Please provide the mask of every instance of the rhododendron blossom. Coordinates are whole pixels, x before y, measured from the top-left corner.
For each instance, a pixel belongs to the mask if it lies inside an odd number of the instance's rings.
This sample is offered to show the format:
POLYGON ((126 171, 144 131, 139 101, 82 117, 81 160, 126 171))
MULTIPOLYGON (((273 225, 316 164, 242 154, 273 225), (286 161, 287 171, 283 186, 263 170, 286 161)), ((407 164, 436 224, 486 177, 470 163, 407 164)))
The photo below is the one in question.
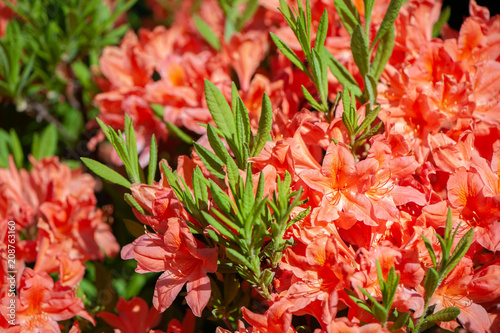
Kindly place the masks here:
POLYGON ((148 333, 236 332, 241 333, 349 332, 416 333, 438 329, 476 333, 500 333, 500 18, 474 0, 469 0, 469 16, 459 20, 443 0, 265 0, 231 1, 114 0, 105 2, 76 0, 73 9, 62 2, 17 0, 6 4, 0 0, 0 100, 2 104, 0 147, 0 328, 8 332, 67 332, 104 331, 148 333), (4 120, 21 123, 32 117, 34 123, 24 128, 4 124, 4 120), (17 303, 15 320, 11 320, 10 303, 17 303))
POLYGON ((122 249, 122 259, 137 259, 138 265, 136 271, 140 273, 153 272, 163 272, 157 281, 153 303, 158 310, 162 312, 169 307, 186 282, 188 294, 186 300, 196 316, 200 316, 210 297, 210 281, 206 274, 215 272, 217 265, 217 248, 205 248, 193 237, 184 221, 172 217, 168 222, 168 228, 163 237, 153 234, 146 234, 137 239, 133 243, 126 246, 122 249))

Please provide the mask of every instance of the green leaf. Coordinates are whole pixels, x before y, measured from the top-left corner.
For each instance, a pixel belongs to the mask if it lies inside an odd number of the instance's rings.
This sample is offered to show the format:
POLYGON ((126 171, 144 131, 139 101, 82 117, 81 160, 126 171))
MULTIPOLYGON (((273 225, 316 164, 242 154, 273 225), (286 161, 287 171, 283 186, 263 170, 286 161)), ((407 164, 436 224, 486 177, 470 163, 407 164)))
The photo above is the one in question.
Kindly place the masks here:
POLYGON ((398 17, 399 11, 403 3, 403 0, 391 0, 385 15, 378 31, 372 43, 372 48, 376 44, 378 40, 382 38, 393 26, 396 19, 398 17))
POLYGON ((450 19, 451 13, 451 8, 452 7, 448 6, 442 10, 437 22, 434 24, 433 28, 432 37, 434 38, 439 37, 442 28, 445 23, 450 19))
POLYGON ((193 189, 195 201, 199 209, 202 210, 207 208, 208 198, 208 191, 206 182, 207 182, 199 166, 196 166, 194 171, 192 181, 193 179, 193 189))
POLYGON ((295 31, 296 21, 296 19, 290 7, 285 0, 279 0, 280 4, 280 8, 279 9, 287 21, 288 25, 292 28, 293 31, 295 31))
POLYGON ((144 183, 145 181, 143 171, 139 163, 138 158, 137 144, 136 139, 135 130, 133 126, 133 119, 126 114, 125 117, 125 134, 126 146, 131 168, 127 170, 127 174, 134 174, 134 181, 140 183, 144 183))
MULTIPOLYGON (((451 208, 449 207, 448 207, 446 223, 445 227, 444 240, 446 244, 446 248, 450 251, 454 240, 454 237, 450 237, 452 236, 453 223, 452 218, 451 208)), ((458 229, 459 228, 455 229, 458 230, 458 229)))
POLYGON ((443 322, 455 320, 461 312, 459 308, 455 307, 447 307, 433 314, 426 317, 425 321, 428 322, 443 322))
POLYGON ((392 332, 393 332, 403 327, 407 322, 409 318, 410 313, 408 312, 404 312, 399 314, 396 320, 390 328, 389 330, 392 332))
POLYGON ((145 226, 142 224, 136 221, 129 219, 124 218, 123 221, 126 228, 129 233, 136 238, 137 238, 143 235, 145 231, 145 226))
POLYGON ((374 135, 378 132, 381 127, 383 123, 381 122, 378 124, 373 128, 370 131, 366 132, 359 137, 356 141, 363 141, 370 137, 374 135))
POLYGON ((370 105, 374 105, 376 104, 377 90, 377 83, 373 77, 369 74, 366 74, 364 78, 365 89, 364 93, 368 98, 369 103, 370 101, 370 105))
POLYGON ((50 124, 41 132, 40 139, 37 151, 33 152, 36 159, 39 159, 45 157, 52 156, 55 154, 57 147, 58 133, 56 128, 54 124, 50 124))
POLYGON ((231 213, 231 200, 229 196, 212 180, 210 180, 209 189, 210 187, 210 192, 212 196, 213 200, 222 213, 227 216, 231 213))
POLYGON ((11 128, 9 132, 10 136, 9 145, 10 143, 10 149, 12 153, 15 163, 18 169, 21 169, 23 165, 24 155, 22 147, 19 138, 17 134, 13 128, 11 128))
POLYGON ((170 186, 173 190, 178 199, 182 202, 183 202, 183 191, 180 186, 177 175, 172 172, 168 165, 166 163, 162 162, 160 164, 162 169, 163 169, 165 175, 170 186))
POLYGON ((388 275, 386 284, 387 298, 384 302, 384 305, 388 312, 391 308, 397 291, 398 283, 399 285, 400 276, 396 274, 394 267, 391 267, 390 271, 388 275))
POLYGON ((372 296, 363 288, 362 287, 358 287, 359 290, 374 304, 377 303, 378 305, 378 301, 372 296))
POLYGON ((270 33, 272 39, 275 44, 280 51, 297 67, 305 73, 308 73, 307 69, 302 62, 291 48, 287 45, 277 36, 273 33, 270 33))
POLYGON ((227 101, 223 95, 220 91, 214 84, 209 81, 205 79, 205 91, 207 104, 214 121, 218 128, 224 135, 227 138, 231 138, 236 131, 234 117, 227 101))
POLYGON ((253 192, 253 185, 251 169, 250 164, 247 169, 247 177, 242 197, 242 210, 243 216, 247 216, 250 212, 252 206, 256 200, 255 200, 253 192))
POLYGON ((312 64, 311 62, 312 71, 317 83, 317 87, 323 104, 327 101, 328 88, 327 75, 327 69, 324 65, 317 51, 313 48, 312 64))
POLYGON ((144 209, 136 200, 130 193, 125 193, 124 196, 124 200, 130 207, 134 208, 139 212, 142 214, 146 214, 146 212, 144 209))
POLYGON ((139 294, 139 293, 143 288, 148 280, 148 276, 151 276, 149 275, 133 273, 132 277, 126 286, 126 290, 125 295, 126 299, 129 299, 139 294))
POLYGON ((35 61, 35 54, 33 54, 30 58, 30 59, 25 66, 22 73, 17 86, 17 90, 16 95, 17 93, 18 98, 22 95, 22 91, 27 84, 31 81, 32 81, 33 77, 30 80, 30 76, 32 73, 35 61))
MULTIPOLYGON (((241 226, 243 225, 237 218, 233 220, 233 215, 229 213, 229 217, 225 216, 224 214, 219 211, 215 209, 212 209, 211 212, 216 217, 220 219, 223 223, 236 231, 236 232, 241 233, 242 231, 241 226)), ((238 215, 238 212, 234 213, 238 215)))
POLYGON ((322 111, 323 109, 323 108, 314 98, 307 90, 302 84, 301 88, 305 98, 310 103, 313 108, 319 111, 322 111))
POLYGON ((207 129, 207 137, 209 141, 210 145, 214 152, 217 157, 219 158, 222 165, 224 160, 225 161, 229 158, 231 158, 228 151, 221 140, 218 136, 217 133, 212 125, 208 124, 207 129))
POLYGON ((228 247, 227 249, 226 247, 226 254, 229 259, 235 263, 240 265, 245 268, 249 269, 253 269, 253 265, 248 261, 246 257, 234 249, 228 247))
POLYGON ((443 277, 446 277, 453 269, 459 262, 467 252, 472 242, 473 238, 473 233, 474 231, 472 227, 462 238, 458 243, 448 261, 445 266, 441 268, 441 273, 443 277))
POLYGON ((198 31, 205 41, 216 50, 219 51, 221 50, 221 45, 217 36, 216 35, 207 23, 201 19, 198 15, 194 15, 193 17, 195 24, 196 27, 198 31))
POLYGON ((228 182, 232 191, 233 191, 233 195, 238 196, 239 196, 239 185, 237 188, 237 185, 241 182, 242 182, 238 168, 238 167, 234 161, 231 157, 228 157, 225 162, 226 164, 226 168, 227 172, 228 182))
POLYGON ((319 23, 314 47, 318 52, 320 52, 322 47, 323 47, 325 42, 328 30, 328 14, 326 9, 325 9, 319 23))
POLYGON ((151 139, 150 150, 150 154, 148 170, 148 185, 152 185, 155 179, 158 157, 158 149, 154 133, 151 139))
POLYGON ((237 100, 239 96, 238 90, 234 81, 233 80, 231 87, 231 108, 232 110, 236 110, 237 102, 237 100))
POLYGON ((262 110, 257 133, 256 138, 254 142, 254 146, 252 148, 251 156, 257 156, 261 151, 264 147, 269 137, 271 131, 272 125, 272 105, 268 95, 264 92, 262 103, 262 110))
POLYGON ((437 271, 433 268, 429 268, 427 271, 424 281, 424 288, 426 293, 425 295, 425 299, 427 300, 431 298, 439 284, 439 275, 437 271))
POLYGON ((427 249, 431 258, 434 268, 437 268, 436 256, 432 244, 428 238, 423 235, 422 236, 425 246, 427 249))
POLYGON ((229 229, 229 227, 220 222, 213 217, 211 215, 204 211, 201 212, 201 213, 208 223, 212 226, 221 234, 230 240, 236 243, 238 242, 237 236, 233 231, 229 229))
POLYGON ((89 89, 91 89, 90 88, 92 84, 92 73, 87 65, 85 64, 81 61, 76 61, 71 63, 71 67, 77 78, 80 82, 84 88, 89 89))
POLYGON ((224 40, 229 43, 233 34, 238 31, 237 30, 236 23, 227 16, 227 18, 225 22, 224 31, 224 40))
POLYGON ((371 67, 371 73, 376 82, 378 81, 392 53, 395 41, 395 29, 393 25, 388 31, 381 39, 377 47, 376 53, 373 60, 371 67))
POLYGON ((354 61, 359 69, 361 74, 363 77, 369 72, 370 60, 369 52, 368 47, 368 43, 365 35, 362 29, 361 25, 357 25, 354 29, 352 34, 351 41, 351 50, 353 57, 354 61))
POLYGON ((225 175, 223 168, 224 163, 214 154, 204 147, 198 144, 199 143, 194 143, 194 146, 197 153, 207 169, 216 177, 220 179, 224 179, 225 175))
POLYGON ((178 127, 176 126, 172 123, 168 121, 165 121, 165 123, 170 134, 172 134, 179 139, 184 142, 190 144, 192 144, 194 140, 187 134, 178 127))
POLYGON ((310 35, 306 32, 308 31, 306 27, 307 23, 306 24, 304 15, 302 15, 297 18, 297 27, 295 31, 295 34, 307 59, 310 60, 311 55, 310 44, 310 35))
POLYGON ((364 131, 368 126, 372 124, 377 117, 380 110, 380 105, 378 105, 375 109, 370 111, 365 117, 365 118, 357 129, 355 134, 357 135, 364 131))
POLYGON ((129 181, 115 171, 111 169, 105 165, 97 161, 88 158, 82 157, 81 160, 89 169, 102 178, 107 180, 111 182, 125 187, 130 189, 131 184, 129 181))
POLYGON ((335 8, 336 8, 342 22, 347 31, 351 36, 354 29, 357 25, 361 23, 357 10, 351 0, 334 0, 335 8))
POLYGON ((385 323, 387 321, 388 311, 379 303, 378 302, 374 302, 372 308, 373 314, 376 319, 381 323, 385 323))
POLYGON ((357 126, 357 122, 356 121, 357 117, 353 116, 353 112, 354 108, 353 108, 351 103, 352 103, 350 94, 349 89, 345 88, 342 92, 342 100, 344 111, 342 115, 343 121, 349 132, 350 133, 354 133, 357 126))
POLYGON ((251 131, 250 126, 250 121, 248 116, 248 112, 242 100, 238 97, 236 105, 235 116, 236 134, 234 137, 236 142, 235 143, 238 148, 238 154, 241 158, 242 165, 239 167, 245 167, 248 157, 248 148, 250 140, 251 131))
MULTIPOLYGON (((0 129, 0 168, 9 168, 9 151, 8 144, 9 146, 10 136, 4 130, 0 129)), ((36 137, 36 132, 34 137, 35 139, 36 137)))
POLYGON ((364 0, 365 16, 365 28, 367 36, 369 34, 370 26, 372 11, 374 6, 375 0, 364 0))
POLYGON ((377 258, 376 260, 376 264, 377 276, 379 284, 381 288, 382 294, 384 297, 384 304, 386 299, 385 297, 387 293, 387 290, 380 264, 377 258))
POLYGON ((328 65, 332 73, 343 86, 351 90, 355 96, 361 96, 362 94, 357 82, 354 78, 344 66, 324 47, 321 52, 326 52, 328 59, 328 65))

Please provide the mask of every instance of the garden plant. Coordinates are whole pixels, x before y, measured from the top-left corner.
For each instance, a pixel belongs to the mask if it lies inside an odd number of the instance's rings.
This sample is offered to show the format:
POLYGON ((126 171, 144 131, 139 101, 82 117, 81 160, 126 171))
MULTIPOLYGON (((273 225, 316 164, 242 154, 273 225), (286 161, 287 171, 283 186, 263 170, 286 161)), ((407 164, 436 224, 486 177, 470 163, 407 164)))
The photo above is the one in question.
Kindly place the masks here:
POLYGON ((0 307, 0 332, 244 333, 433 332, 500 333, 500 16, 473 0, 468 3, 469 15, 455 28, 448 23, 453 8, 435 0, 0 0, 0 307))

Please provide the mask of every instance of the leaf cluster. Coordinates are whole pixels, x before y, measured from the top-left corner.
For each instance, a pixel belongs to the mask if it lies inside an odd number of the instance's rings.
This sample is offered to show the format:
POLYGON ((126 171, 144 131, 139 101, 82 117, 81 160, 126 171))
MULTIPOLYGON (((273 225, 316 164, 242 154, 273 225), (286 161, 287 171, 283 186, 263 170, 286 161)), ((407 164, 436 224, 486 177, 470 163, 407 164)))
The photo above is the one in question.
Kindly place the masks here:
MULTIPOLYGON (((11 128, 8 132, 0 128, 0 168, 9 168, 9 155, 12 155, 14 163, 19 170, 24 166, 25 162, 23 148, 21 141, 15 130, 11 128)), ((39 133, 37 132, 33 134, 33 140, 31 146, 31 155, 37 160, 41 158, 55 155, 57 150, 58 134, 57 130, 53 124, 49 124, 39 133)))
MULTIPOLYGON (((319 94, 319 103, 306 88, 302 86, 303 95, 313 108, 326 114, 327 119, 331 119, 333 115, 330 109, 330 105, 327 79, 328 69, 346 89, 362 104, 368 103, 369 112, 364 125, 357 127, 357 116, 350 114, 351 108, 347 108, 348 116, 343 119, 351 137, 351 147, 358 146, 377 131, 371 129, 371 125, 378 115, 378 109, 371 109, 376 105, 377 87, 377 82, 392 52, 394 44, 394 24, 404 0, 391 0, 388 9, 378 30, 372 41, 370 43, 370 32, 371 14, 373 10, 374 0, 365 0, 365 22, 363 26, 359 13, 352 0, 333 0, 343 25, 351 36, 351 50, 353 58, 364 80, 364 87, 360 87, 354 78, 349 72, 324 46, 328 29, 328 16, 326 10, 321 17, 316 34, 315 46, 311 48, 311 14, 309 1, 306 1, 305 10, 303 4, 298 0, 298 9, 292 8, 284 0, 280 0, 280 10, 299 42, 309 67, 301 61, 297 54, 278 37, 271 33, 271 37, 279 50, 296 66, 309 76, 313 82, 319 94), (356 140, 357 136, 366 129, 365 134, 356 140)), ((354 112, 356 103, 352 101, 354 112)))
POLYGON ((473 240, 473 228, 469 229, 460 240, 452 251, 453 244, 460 226, 453 230, 451 209, 449 207, 446 222, 444 237, 436 233, 441 249, 441 260, 437 262, 437 256, 429 239, 422 235, 426 247, 433 263, 433 267, 428 268, 424 281, 425 297, 424 315, 418 321, 413 331, 417 333, 433 326, 436 321, 450 321, 455 319, 460 313, 460 309, 453 307, 443 309, 433 314, 426 314, 435 291, 436 291, 444 280, 458 264, 467 252, 473 240))
POLYGON ((231 105, 226 100, 218 88, 209 81, 205 81, 205 91, 207 104, 217 127, 207 124, 207 136, 213 152, 195 142, 195 150, 213 178, 207 180, 198 167, 193 171, 193 194, 183 179, 179 177, 164 164, 162 166, 171 187, 188 212, 199 222, 200 226, 188 223, 192 230, 198 233, 207 232, 211 239, 225 248, 226 259, 221 261, 223 269, 235 270, 246 280, 256 287, 264 297, 269 298, 269 287, 274 276, 273 270, 260 268, 265 256, 275 269, 282 252, 292 242, 283 240, 284 233, 293 223, 306 216, 308 210, 293 219, 289 218, 292 209, 305 203, 300 200, 302 190, 290 192, 291 176, 287 174, 284 181, 278 180, 278 191, 273 194, 273 201, 264 196, 264 176, 262 172, 255 188, 248 158, 258 155, 264 146, 270 134, 272 122, 272 107, 268 96, 264 93, 261 116, 256 136, 252 134, 247 110, 233 83, 231 105), (214 204, 208 208, 209 194, 214 204), (245 180, 241 175, 242 171, 245 175, 245 180), (269 242, 265 245, 267 237, 269 242))
MULTIPOLYGON (((120 130, 116 131, 110 126, 106 126, 98 117, 97 120, 108 141, 111 142, 121 160, 124 164, 128 179, 127 179, 109 167, 97 161, 87 158, 82 157, 81 160, 89 169, 101 177, 113 183, 129 188, 132 183, 146 183, 145 174, 139 162, 135 132, 132 119, 127 114, 125 117, 124 133, 120 130)), ((147 183, 151 185, 153 183, 156 172, 156 168, 158 156, 158 150, 154 133, 151 140, 149 165, 147 175, 147 183)), ((133 200, 132 196, 126 196, 126 199, 133 200)), ((136 204, 132 206, 136 209, 136 204)))
MULTIPOLYGON (((185 221, 192 232, 204 236, 208 244, 213 246, 214 242, 225 249, 225 259, 221 259, 220 266, 223 271, 235 272, 255 286, 264 297, 270 298, 270 286, 282 253, 294 240, 283 240, 286 230, 297 221, 304 218, 310 211, 306 209, 293 218, 289 218, 293 209, 304 204, 308 201, 301 200, 302 190, 290 191, 291 177, 287 172, 283 180, 278 178, 276 191, 271 199, 264 195, 265 187, 264 175, 261 171, 255 188, 249 157, 257 156, 263 148, 270 135, 272 122, 272 107, 269 97, 264 93, 261 114, 256 135, 252 133, 247 109, 242 101, 234 84, 232 88, 231 106, 217 87, 209 81, 205 81, 206 102, 217 127, 207 124, 207 135, 212 151, 194 142, 194 149, 211 175, 208 179, 198 166, 194 169, 192 181, 192 191, 184 179, 164 163, 160 164, 170 186, 187 211, 197 222, 185 221), (261 269, 262 261, 267 261, 269 268, 261 269)), ((111 142, 124 164, 128 179, 101 163, 87 158, 81 158, 85 165, 99 176, 119 185, 129 188, 132 183, 145 183, 145 175, 138 161, 136 141, 132 120, 126 115, 124 133, 117 131, 97 120, 110 143, 111 142)), ((148 171, 148 183, 152 185, 156 171, 158 149, 153 135, 150 150, 150 161, 148 171)), ((143 214, 148 214, 129 193, 124 196, 128 204, 143 214)))
POLYGON ((98 92, 89 67, 98 64, 98 57, 105 46, 117 43, 129 27, 126 25, 116 26, 116 20, 133 5, 136 0, 118 0, 113 10, 102 0, 19 0, 15 3, 5 2, 17 15, 8 23, 6 34, 0 41, 0 95, 3 105, 13 103, 18 111, 40 120, 55 124, 62 139, 71 144, 76 143, 87 119, 87 112, 93 109, 92 105, 93 93, 98 92))
POLYGON ((369 313, 381 323, 385 327, 387 322, 390 318, 395 320, 389 331, 394 331, 400 328, 405 324, 409 317, 409 313, 391 313, 392 306, 398 287, 400 277, 392 266, 385 281, 379 261, 376 261, 377 274, 380 287, 382 294, 382 303, 380 303, 363 288, 359 288, 362 293, 367 297, 371 304, 357 297, 355 293, 347 289, 348 296, 361 308, 369 313))
POLYGON ((436 235, 440 243, 442 256, 439 263, 436 259, 437 257, 431 242, 422 234, 423 240, 432 260, 433 266, 428 269, 424 281, 424 288, 425 292, 424 303, 424 314, 420 317, 416 323, 412 321, 408 312, 398 313, 395 309, 391 311, 392 304, 398 287, 399 277, 392 266, 385 281, 378 259, 376 263, 378 279, 382 295, 382 303, 379 302, 364 289, 360 287, 360 291, 367 297, 370 302, 361 299, 353 292, 346 289, 348 296, 361 308, 369 313, 381 323, 384 327, 389 320, 393 322, 390 331, 394 331, 407 325, 407 331, 415 333, 421 332, 433 326, 438 322, 455 320, 460 313, 460 309, 456 307, 447 307, 435 313, 430 312, 430 302, 435 292, 443 281, 456 266, 466 253, 470 247, 473 237, 473 230, 472 228, 460 239, 453 252, 451 251, 459 226, 453 232, 452 223, 451 211, 449 208, 446 223, 444 238, 437 234, 436 235))
MULTIPOLYGON (((306 60, 310 67, 303 63, 297 54, 276 35, 272 33, 270 33, 272 39, 277 47, 290 61, 307 75, 313 82, 319 94, 319 103, 308 90, 303 86, 301 87, 305 97, 312 107, 325 113, 329 113, 328 92, 328 82, 327 78, 329 62, 330 62, 329 53, 324 47, 325 42, 328 30, 328 14, 326 10, 323 13, 317 29, 315 42, 313 47, 311 47, 312 41, 312 15, 309 1, 306 1, 306 6, 304 7, 301 1, 298 1, 298 9, 291 8, 284 0, 280 0, 280 10, 296 37, 300 44, 306 60)), ((348 70, 344 71, 348 74, 348 70)))
POLYGON ((382 125, 381 121, 373 127, 371 126, 376 119, 380 110, 380 105, 377 105, 373 110, 370 104, 365 105, 366 109, 365 116, 360 125, 359 122, 359 116, 357 111, 355 98, 353 92, 346 88, 345 88, 342 93, 341 97, 344 111, 342 117, 343 122, 349 134, 350 140, 350 148, 354 156, 356 157, 356 151, 366 140, 378 132, 382 125))

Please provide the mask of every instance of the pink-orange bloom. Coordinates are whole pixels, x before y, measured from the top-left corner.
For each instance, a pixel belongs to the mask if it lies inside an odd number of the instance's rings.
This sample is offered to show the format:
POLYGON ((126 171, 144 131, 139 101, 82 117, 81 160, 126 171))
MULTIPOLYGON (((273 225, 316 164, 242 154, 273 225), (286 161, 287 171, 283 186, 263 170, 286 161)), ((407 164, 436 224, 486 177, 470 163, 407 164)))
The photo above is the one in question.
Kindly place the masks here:
POLYGON ((126 333, 130 332, 139 333, 148 333, 150 329, 151 329, 158 325, 161 319, 161 314, 154 308, 149 309, 147 303, 142 299, 138 297, 134 297, 129 301, 125 301, 121 296, 116 306, 116 308, 118 315, 107 312, 100 312, 96 315, 104 320, 115 329, 115 333, 126 333))
MULTIPOLYGON (((469 298, 468 287, 472 280, 473 274, 472 261, 465 256, 447 277, 436 291, 431 300, 431 305, 436 304, 435 310, 436 312, 444 308, 453 306, 458 307, 461 311, 457 318, 463 326, 468 330, 472 332, 479 333, 488 332, 491 326, 491 322, 485 309, 480 305, 475 303, 469 298)), ((458 326, 458 322, 440 322, 439 325, 443 328, 451 330, 458 326)))
POLYGON ((95 324, 94 320, 84 309, 83 301, 75 296, 75 292, 72 288, 63 286, 59 281, 54 283, 51 277, 46 273, 36 273, 29 268, 26 268, 21 278, 21 283, 19 287, 19 296, 17 303, 16 324, 21 326, 22 331, 39 332, 60 332, 57 322, 71 318, 77 315, 86 319, 95 324))
POLYGON ((193 236, 185 222, 177 218, 171 218, 168 222, 168 228, 163 237, 153 234, 146 234, 140 237, 122 249, 122 259, 135 259, 138 263, 136 271, 140 273, 153 272, 164 272, 157 281, 153 301, 154 306, 161 312, 168 309, 186 282, 188 295, 185 299, 195 315, 199 317, 209 300, 211 292, 210 279, 206 274, 215 272, 217 268, 217 248, 207 248, 193 236))
POLYGON ((340 143, 339 144, 331 143, 325 156, 321 170, 306 170, 300 173, 300 177, 306 184, 310 188, 323 193, 318 219, 328 221, 333 221, 341 218, 338 225, 348 230, 358 219, 369 225, 377 225, 372 212, 372 204, 365 193, 367 191, 366 184, 371 176, 374 175, 378 167, 378 162, 374 159, 367 159, 356 164, 353 155, 344 144, 340 143))

